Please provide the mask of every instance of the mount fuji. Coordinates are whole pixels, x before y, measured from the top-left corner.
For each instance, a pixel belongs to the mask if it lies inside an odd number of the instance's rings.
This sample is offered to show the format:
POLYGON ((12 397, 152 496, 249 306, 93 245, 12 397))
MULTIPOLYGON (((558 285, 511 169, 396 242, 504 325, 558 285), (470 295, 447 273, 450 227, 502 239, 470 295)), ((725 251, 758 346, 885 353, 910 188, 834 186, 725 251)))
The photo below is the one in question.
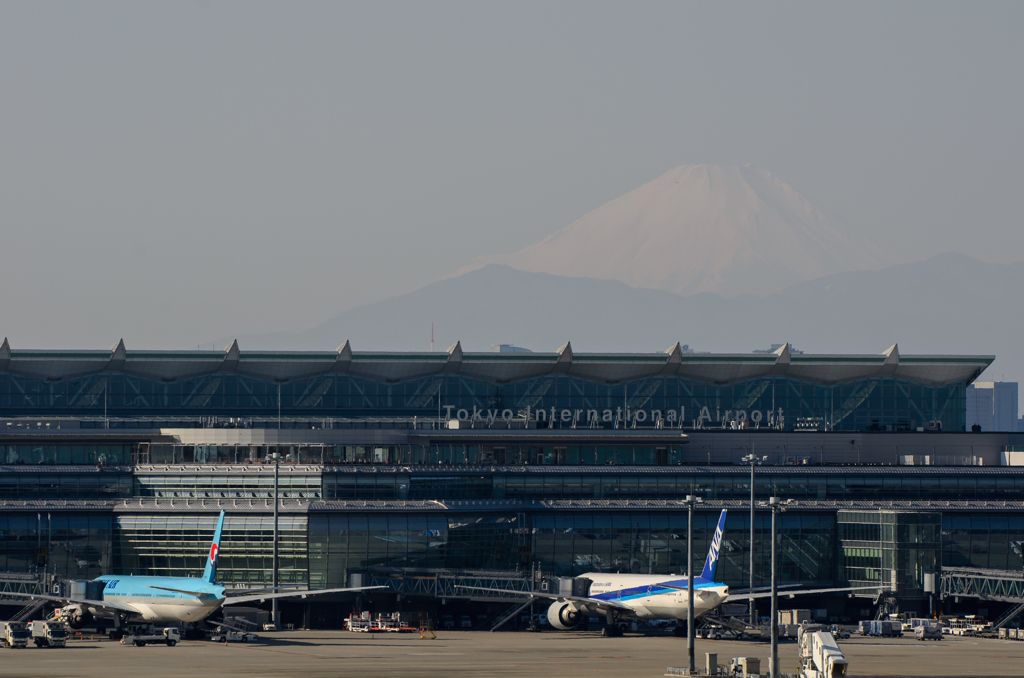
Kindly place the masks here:
POLYGON ((840 223, 824 214, 791 187, 763 169, 751 166, 682 165, 589 213, 546 238, 514 254, 483 256, 453 274, 452 278, 490 264, 501 264, 526 272, 616 280, 636 288, 658 289, 685 295, 710 291, 730 298, 744 293, 762 295, 835 272, 877 269, 891 263, 879 247, 850 233, 840 223))

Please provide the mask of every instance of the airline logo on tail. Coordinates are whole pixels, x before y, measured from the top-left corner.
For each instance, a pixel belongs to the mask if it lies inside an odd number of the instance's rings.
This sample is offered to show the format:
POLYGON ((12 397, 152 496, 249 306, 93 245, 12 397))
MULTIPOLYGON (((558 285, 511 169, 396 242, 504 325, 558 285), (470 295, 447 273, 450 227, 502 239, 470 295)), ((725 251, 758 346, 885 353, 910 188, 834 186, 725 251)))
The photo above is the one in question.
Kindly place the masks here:
POLYGON ((727 511, 722 510, 715 533, 713 537, 711 545, 705 565, 700 577, 707 581, 714 581, 721 545, 723 537, 727 511))
POLYGON ((218 518, 205 569, 203 575, 203 579, 210 583, 214 583, 215 581, 219 548, 225 517, 223 509, 218 518))

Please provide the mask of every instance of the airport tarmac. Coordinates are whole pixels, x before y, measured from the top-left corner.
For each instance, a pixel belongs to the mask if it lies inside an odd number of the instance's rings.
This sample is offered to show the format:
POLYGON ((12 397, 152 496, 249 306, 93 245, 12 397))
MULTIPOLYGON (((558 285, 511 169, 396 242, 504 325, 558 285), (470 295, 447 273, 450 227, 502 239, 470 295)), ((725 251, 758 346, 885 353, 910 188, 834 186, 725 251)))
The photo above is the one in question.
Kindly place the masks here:
MULTIPOLYGON (((459 678, 475 676, 575 678, 580 677, 661 677, 668 666, 686 666, 686 640, 673 637, 628 635, 607 640, 596 633, 570 632, 438 632, 437 640, 420 639, 418 634, 359 634, 341 631, 295 631, 262 635, 257 644, 225 644, 184 640, 173 648, 162 645, 133 647, 106 640, 75 640, 66 648, 0 649, 0 676, 59 678, 81 677, 130 678, 331 677, 346 675, 371 678, 379 676, 421 678, 459 678)), ((839 643, 850 662, 850 676, 1019 676, 1024 665, 1024 642, 948 637, 939 642, 919 642, 912 639, 855 638, 839 643)), ((720 665, 737 656, 757 656, 766 670, 769 644, 757 642, 697 640, 697 666, 703 666, 705 652, 717 652, 720 665)), ((783 672, 795 672, 797 647, 794 641, 779 645, 783 672)))

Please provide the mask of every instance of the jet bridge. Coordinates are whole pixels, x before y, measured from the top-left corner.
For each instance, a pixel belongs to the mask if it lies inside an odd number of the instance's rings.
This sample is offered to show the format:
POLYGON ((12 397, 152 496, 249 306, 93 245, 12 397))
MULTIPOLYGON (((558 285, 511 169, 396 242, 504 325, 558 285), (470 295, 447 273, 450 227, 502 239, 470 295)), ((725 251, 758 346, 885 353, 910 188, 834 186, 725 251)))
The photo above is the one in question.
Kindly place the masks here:
POLYGON ((533 592, 559 592, 561 584, 560 578, 541 574, 537 571, 456 570, 432 568, 381 568, 349 571, 349 586, 385 586, 389 591, 404 596, 415 596, 454 600, 465 600, 479 602, 507 602, 522 601, 523 594, 533 592), (499 589, 509 593, 482 591, 473 589, 499 589))
POLYGON ((973 568, 943 568, 940 577, 940 594, 941 598, 958 597, 966 597, 1019 604, 1024 603, 1024 573, 1017 571, 973 568))

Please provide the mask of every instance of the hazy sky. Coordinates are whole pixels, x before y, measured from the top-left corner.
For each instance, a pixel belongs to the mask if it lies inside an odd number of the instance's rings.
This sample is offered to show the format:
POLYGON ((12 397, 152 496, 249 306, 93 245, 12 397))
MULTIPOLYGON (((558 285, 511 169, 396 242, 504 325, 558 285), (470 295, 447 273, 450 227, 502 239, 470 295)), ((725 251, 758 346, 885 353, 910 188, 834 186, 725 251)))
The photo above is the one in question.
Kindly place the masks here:
POLYGON ((417 288, 485 254, 515 251, 681 163, 756 164, 779 176, 823 209, 909 260, 952 249, 999 263, 1024 259, 1024 225, 1021 220, 1024 3, 501 3, 58 3, 0 2, 0 286, 0 331, 17 347, 108 347, 122 336, 130 348, 187 348, 212 337, 309 326, 347 308, 417 288))

